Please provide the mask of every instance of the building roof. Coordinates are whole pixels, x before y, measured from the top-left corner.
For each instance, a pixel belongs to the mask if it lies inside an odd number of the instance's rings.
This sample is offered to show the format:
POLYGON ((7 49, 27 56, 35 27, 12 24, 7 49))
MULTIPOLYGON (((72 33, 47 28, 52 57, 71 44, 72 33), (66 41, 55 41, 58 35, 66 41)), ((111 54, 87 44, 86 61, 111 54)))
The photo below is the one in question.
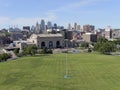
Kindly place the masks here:
POLYGON ((32 44, 34 43, 27 41, 23 40, 19 40, 17 41, 12 41, 16 44, 24 43, 28 44, 32 44))
POLYGON ((40 34, 37 36, 42 37, 63 37, 62 34, 40 34))
POLYGON ((33 36, 32 34, 30 38, 34 38, 41 37, 63 37, 63 35, 61 34, 33 34, 33 36))
POLYGON ((86 33, 83 35, 97 35, 94 33, 86 33))

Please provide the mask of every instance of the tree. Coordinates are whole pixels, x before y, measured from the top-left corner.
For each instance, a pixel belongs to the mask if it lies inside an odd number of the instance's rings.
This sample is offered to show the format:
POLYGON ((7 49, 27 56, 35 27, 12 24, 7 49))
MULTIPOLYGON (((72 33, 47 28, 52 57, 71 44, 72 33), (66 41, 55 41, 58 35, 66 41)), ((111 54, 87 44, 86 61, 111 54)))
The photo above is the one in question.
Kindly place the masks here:
POLYGON ((53 54, 53 53, 52 49, 43 48, 40 52, 40 54, 53 54))
POLYGON ((7 59, 11 58, 11 55, 6 53, 4 53, 0 55, 1 62, 2 61, 7 61, 7 59))
POLYGON ((101 46, 105 43, 109 41, 105 38, 102 37, 98 39, 97 42, 94 46, 94 50, 96 51, 100 51, 101 46))
POLYGON ((47 52, 47 48, 43 48, 40 52, 42 54, 46 54, 47 52))
POLYGON ((92 52, 91 48, 88 48, 88 51, 89 53, 92 52))
POLYGON ((116 51, 120 51, 120 38, 118 39, 114 41, 113 41, 116 46, 116 51))
POLYGON ((2 62, 2 58, 0 53, 0 62, 2 62))
POLYGON ((99 38, 97 42, 94 47, 94 50, 98 51, 104 54, 110 54, 110 52, 114 52, 116 50, 116 46, 114 41, 108 41, 107 39, 103 38, 99 38))
POLYGON ((115 47, 114 43, 108 42, 107 43, 103 43, 103 44, 100 49, 100 52, 104 54, 111 54, 109 53, 115 51, 115 47))
POLYGON ((26 54, 32 55, 31 56, 36 54, 37 52, 37 46, 35 45, 29 45, 28 47, 24 49, 23 53, 26 54))
POLYGON ((103 43, 107 42, 108 40, 106 38, 102 37, 98 39, 97 42, 102 44, 103 43))
POLYGON ((81 44, 81 47, 88 48, 89 44, 90 43, 85 42, 81 44))
POLYGON ((119 44, 120 46, 120 38, 114 41, 115 44, 119 44))
POLYGON ((19 48, 16 48, 14 51, 15 54, 17 55, 19 52, 19 48))

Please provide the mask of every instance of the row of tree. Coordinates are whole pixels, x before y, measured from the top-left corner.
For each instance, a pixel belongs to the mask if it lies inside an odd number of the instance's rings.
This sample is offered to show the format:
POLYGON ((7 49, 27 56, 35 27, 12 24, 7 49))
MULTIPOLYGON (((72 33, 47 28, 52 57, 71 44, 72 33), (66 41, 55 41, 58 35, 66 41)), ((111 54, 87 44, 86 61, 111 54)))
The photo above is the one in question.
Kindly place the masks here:
POLYGON ((29 45, 27 48, 23 49, 24 50, 20 53, 19 54, 19 49, 15 49, 14 52, 18 57, 29 55, 33 56, 38 53, 39 54, 52 54, 54 52, 50 49, 45 48, 38 50, 38 49, 36 45, 29 45))
POLYGON ((97 51, 102 53, 103 54, 110 54, 111 52, 120 51, 120 39, 115 40, 113 41, 109 41, 105 38, 101 37, 103 38, 99 38, 96 43, 89 43, 85 42, 80 45, 82 47, 85 49, 88 49, 88 52, 91 52, 92 50, 93 49, 94 51, 97 51), (94 50, 93 47, 91 50, 91 48, 90 45, 94 47, 94 50))
POLYGON ((0 62, 5 61, 7 61, 10 57, 11 59, 11 54, 3 53, 4 54, 0 54, 0 62))
POLYGON ((114 41, 109 41, 105 38, 100 38, 96 41, 98 42, 94 45, 94 50, 100 52, 104 54, 110 54, 111 52, 115 52, 116 51, 120 49, 118 48, 117 50, 117 45, 120 45, 120 40, 119 39, 114 41))

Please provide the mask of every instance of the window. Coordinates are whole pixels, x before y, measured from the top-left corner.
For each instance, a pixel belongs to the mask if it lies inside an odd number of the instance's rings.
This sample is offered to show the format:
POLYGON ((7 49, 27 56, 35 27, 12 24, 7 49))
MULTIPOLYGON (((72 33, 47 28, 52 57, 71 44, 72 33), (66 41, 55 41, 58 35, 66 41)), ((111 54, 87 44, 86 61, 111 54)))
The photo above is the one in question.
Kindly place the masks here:
POLYGON ((49 48, 53 48, 53 42, 51 41, 49 41, 49 48))
POLYGON ((34 39, 33 42, 34 44, 34 39))
POLYGON ((60 48, 60 41, 57 41, 56 44, 56 48, 60 48))
POLYGON ((46 44, 45 46, 45 42, 42 42, 41 44, 41 48, 45 48, 46 44))

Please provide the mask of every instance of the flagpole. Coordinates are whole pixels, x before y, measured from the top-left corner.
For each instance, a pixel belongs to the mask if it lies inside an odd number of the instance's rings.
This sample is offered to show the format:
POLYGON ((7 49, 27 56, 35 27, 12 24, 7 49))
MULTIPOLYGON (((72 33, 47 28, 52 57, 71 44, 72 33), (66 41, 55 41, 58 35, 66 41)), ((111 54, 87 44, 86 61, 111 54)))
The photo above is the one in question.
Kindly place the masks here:
POLYGON ((68 74, 68 39, 66 39, 66 76, 65 74, 64 78, 70 78, 70 76, 68 74))

